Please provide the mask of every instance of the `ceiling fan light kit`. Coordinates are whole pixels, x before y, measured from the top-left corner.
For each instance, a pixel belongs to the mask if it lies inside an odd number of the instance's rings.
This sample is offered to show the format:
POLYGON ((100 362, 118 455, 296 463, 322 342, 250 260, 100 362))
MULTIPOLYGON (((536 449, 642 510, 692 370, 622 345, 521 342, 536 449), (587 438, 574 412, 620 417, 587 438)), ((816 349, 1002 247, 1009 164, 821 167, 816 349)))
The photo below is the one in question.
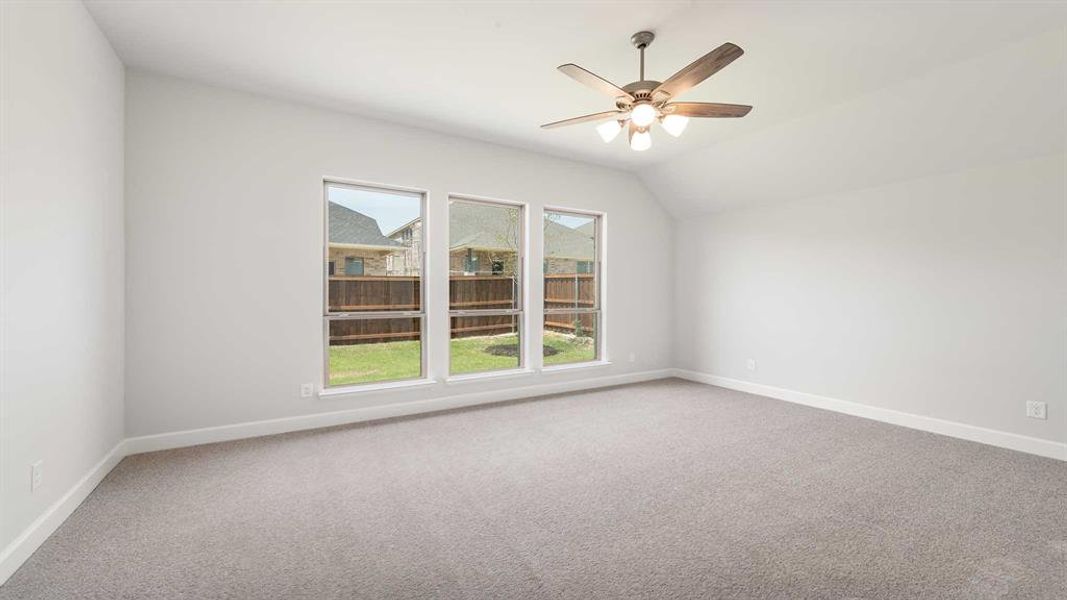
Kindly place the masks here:
POLYGON ((681 115, 669 114, 660 118, 661 126, 671 135, 675 137, 680 137, 688 125, 689 119, 681 115))
POLYGON ((650 31, 641 31, 631 36, 631 41, 640 53, 640 80, 620 87, 574 64, 561 65, 558 70, 590 88, 613 97, 617 109, 544 124, 542 128, 548 129, 587 122, 605 122, 595 128, 605 143, 613 141, 624 127, 629 127, 628 140, 632 150, 643 151, 651 147, 651 127, 657 120, 666 132, 675 137, 681 136, 692 117, 703 118, 720 118, 743 117, 751 111, 752 106, 716 103, 690 102, 674 102, 673 99, 700 83, 741 56, 744 50, 729 41, 703 56, 662 82, 645 79, 644 51, 656 37, 650 31))
POLYGON ((657 109, 650 103, 642 101, 635 104, 631 110, 630 117, 637 126, 642 127, 646 127, 652 124, 656 119, 658 115, 657 109))
POLYGON ((631 126, 629 133, 629 141, 631 149, 635 151, 644 151, 651 147, 651 136, 647 128, 643 128, 635 126, 631 126))
POLYGON ((624 122, 622 121, 610 120, 597 126, 596 130, 605 143, 609 143, 615 139, 622 130, 624 122))

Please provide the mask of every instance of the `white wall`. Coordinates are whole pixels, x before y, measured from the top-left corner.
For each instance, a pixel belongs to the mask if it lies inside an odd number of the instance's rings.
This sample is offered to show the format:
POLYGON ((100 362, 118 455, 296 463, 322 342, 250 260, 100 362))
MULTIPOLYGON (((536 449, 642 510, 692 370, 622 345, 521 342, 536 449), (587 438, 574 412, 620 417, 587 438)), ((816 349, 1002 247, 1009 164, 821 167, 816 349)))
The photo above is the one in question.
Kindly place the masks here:
MULTIPOLYGON (((1067 124, 1067 31, 1062 22, 1050 21, 1048 31, 1009 43, 989 44, 976 32, 961 35, 957 24, 950 35, 964 39, 977 54, 968 59, 915 70, 911 78, 878 86, 862 94, 834 96, 792 119, 768 122, 744 135, 729 137, 643 170, 642 177, 677 216, 772 204, 822 196, 1063 151, 1067 124)), ((762 119, 761 110, 781 111, 794 100, 788 89, 777 94, 746 97, 756 108, 743 120, 762 119)), ((890 37, 870 41, 876 46, 923 45, 926 40, 890 37)), ((1000 5, 1006 22, 1030 17, 1027 8, 1000 5)), ((849 12, 867 15, 868 20, 874 9, 850 7, 849 12)), ((782 59, 782 64, 796 65, 804 61, 782 59)), ((852 53, 864 58, 867 46, 852 53)), ((847 44, 833 51, 849 53, 847 44)))
MULTIPOLYGON (((609 376, 670 366, 671 219, 632 174, 149 74, 130 73, 127 82, 127 435, 135 436, 585 378, 609 376), (606 288, 607 352, 614 365, 561 373, 528 375, 513 379, 309 399, 298 398, 299 383, 322 380, 322 179, 328 176, 428 189, 428 331, 433 378, 447 374, 447 257, 445 247, 448 193, 463 193, 527 202, 535 216, 543 204, 606 211, 608 261, 606 288)), ((540 224, 530 230, 529 265, 541 265, 540 224)), ((540 327, 535 300, 528 323, 534 336, 540 327)), ((532 297, 539 298, 540 278, 530 278, 532 297)))
POLYGON ((676 234, 677 292, 676 364, 679 368, 1060 442, 1067 441, 1067 203, 1065 155, 1054 154, 761 208, 742 209, 679 221, 676 234), (1024 417, 1025 400, 1047 401, 1049 417, 1045 422, 1024 417), (748 358, 757 359, 757 371, 746 369, 748 358))
POLYGON ((0 349, 0 547, 5 547, 65 494, 123 438, 123 138, 124 68, 80 2, 26 3, 0 3, 2 53, 0 68, 0 143, 2 158, 0 185, 0 275, 2 291, 0 349), (30 463, 44 460, 43 486, 30 495, 30 463))

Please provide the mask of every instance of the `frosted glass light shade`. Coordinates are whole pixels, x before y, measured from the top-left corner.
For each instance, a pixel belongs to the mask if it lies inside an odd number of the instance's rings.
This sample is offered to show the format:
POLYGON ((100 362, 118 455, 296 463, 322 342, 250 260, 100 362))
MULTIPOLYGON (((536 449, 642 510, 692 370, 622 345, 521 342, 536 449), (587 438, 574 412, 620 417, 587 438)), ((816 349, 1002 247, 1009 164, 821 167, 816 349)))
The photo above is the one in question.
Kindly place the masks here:
POLYGON ((597 132, 605 143, 608 143, 615 139, 621 131, 622 127, 619 121, 612 120, 601 124, 596 127, 597 132))
POLYGON ((675 137, 679 137, 683 133, 687 126, 689 121, 688 117, 672 114, 664 117, 661 123, 662 127, 671 135, 675 137))
POLYGON ((639 130, 631 133, 629 141, 631 149, 635 151, 644 151, 651 147, 651 136, 648 130, 641 131, 639 130))
POLYGON ((657 116, 657 110, 650 104, 642 103, 634 106, 631 110, 631 119, 635 125, 642 128, 651 125, 657 116))

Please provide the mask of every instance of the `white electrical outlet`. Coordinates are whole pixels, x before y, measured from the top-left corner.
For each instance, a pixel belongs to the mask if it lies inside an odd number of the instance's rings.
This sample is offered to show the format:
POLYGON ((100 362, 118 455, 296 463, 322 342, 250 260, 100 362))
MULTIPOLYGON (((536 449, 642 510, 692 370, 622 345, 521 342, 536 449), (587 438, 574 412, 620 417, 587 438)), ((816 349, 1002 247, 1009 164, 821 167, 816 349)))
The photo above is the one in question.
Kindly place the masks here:
POLYGON ((31 464, 31 492, 35 491, 43 484, 43 461, 38 461, 31 464))
POLYGON ((1045 402, 1035 401, 1026 401, 1026 416, 1030 418, 1039 419, 1047 419, 1047 406, 1045 402))
POLYGON ((305 398, 309 398, 313 396, 315 387, 313 383, 303 383, 300 387, 300 393, 301 397, 305 398))
POLYGON ((755 359, 749 358, 746 362, 746 366, 747 370, 752 371, 756 371, 757 369, 757 363, 755 359))
POLYGON ((636 361, 636 353, 631 352, 629 355, 629 362, 632 363, 636 361))

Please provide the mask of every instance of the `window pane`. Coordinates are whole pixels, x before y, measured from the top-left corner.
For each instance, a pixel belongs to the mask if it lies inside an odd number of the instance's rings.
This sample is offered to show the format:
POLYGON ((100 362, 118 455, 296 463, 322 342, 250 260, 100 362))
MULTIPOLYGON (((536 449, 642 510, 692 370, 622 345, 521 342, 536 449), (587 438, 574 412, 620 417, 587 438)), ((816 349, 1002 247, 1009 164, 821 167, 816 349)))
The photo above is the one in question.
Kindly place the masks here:
POLYGON ((329 321, 328 386, 348 385, 417 378, 422 375, 422 346, 420 337, 421 317, 378 319, 333 319, 329 321))
POLYGON ((422 203, 420 194, 338 185, 327 185, 329 243, 326 260, 329 265, 328 310, 334 312, 385 311, 394 310, 421 311, 421 211, 422 203))
POLYGON ((346 275, 364 275, 364 266, 362 258, 346 257, 346 275))
POLYGON ((506 369, 515 369, 521 367, 521 341, 519 333, 519 319, 517 315, 458 316, 451 318, 450 373, 454 375, 506 369))
POLYGON ((593 216, 558 212, 546 211, 544 221, 544 288, 546 309, 572 308, 589 309, 598 308, 598 287, 596 277, 597 218, 593 216))
POLYGON ((517 206, 450 199, 449 219, 450 310, 463 310, 515 309, 520 307, 521 291, 521 274, 522 208, 517 206))
POLYGON ((544 321, 543 360, 545 366, 592 361, 597 360, 599 355, 597 344, 598 313, 546 313, 544 321))

